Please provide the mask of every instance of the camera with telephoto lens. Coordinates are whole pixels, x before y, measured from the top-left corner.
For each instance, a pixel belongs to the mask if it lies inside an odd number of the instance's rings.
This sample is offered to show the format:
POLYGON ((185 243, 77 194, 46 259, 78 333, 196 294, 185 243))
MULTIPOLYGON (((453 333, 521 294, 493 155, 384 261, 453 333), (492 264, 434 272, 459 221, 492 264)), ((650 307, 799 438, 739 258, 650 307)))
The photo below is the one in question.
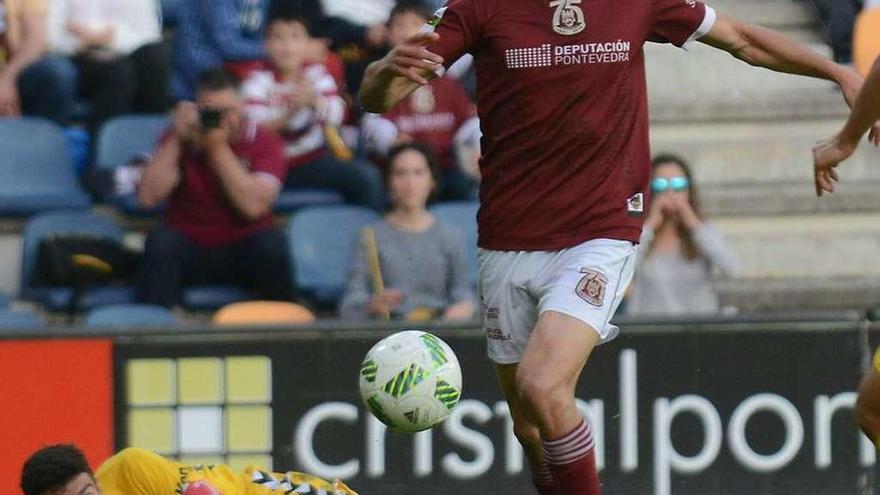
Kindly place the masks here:
POLYGON ((221 126, 222 118, 224 113, 222 109, 210 107, 200 108, 199 112, 200 124, 203 130, 210 130, 219 128, 221 126))

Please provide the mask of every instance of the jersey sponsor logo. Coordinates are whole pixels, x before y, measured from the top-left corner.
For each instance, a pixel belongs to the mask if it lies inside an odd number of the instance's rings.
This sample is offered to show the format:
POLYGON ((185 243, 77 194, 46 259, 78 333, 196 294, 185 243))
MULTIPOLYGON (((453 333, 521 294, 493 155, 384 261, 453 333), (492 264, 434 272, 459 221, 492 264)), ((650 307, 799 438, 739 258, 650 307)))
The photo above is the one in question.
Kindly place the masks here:
POLYGON ((627 205, 628 213, 632 216, 641 216, 644 211, 644 193, 638 193, 627 199, 627 205))
POLYGON ((578 283, 575 290, 576 294, 582 299, 589 304, 596 307, 600 307, 604 304, 604 299, 608 282, 608 278, 600 271, 585 267, 580 269, 580 273, 585 274, 578 283))
POLYGON ((555 8, 552 21, 552 26, 554 31, 559 34, 566 35, 574 35, 580 33, 585 29, 586 25, 584 14, 581 8, 577 6, 582 0, 554 0, 549 3, 550 8, 555 8))
POLYGON ((632 42, 619 39, 615 41, 560 45, 544 44, 534 47, 514 48, 505 50, 505 58, 506 66, 511 69, 531 68, 588 64, 602 64, 625 63, 629 62, 632 49, 632 42))

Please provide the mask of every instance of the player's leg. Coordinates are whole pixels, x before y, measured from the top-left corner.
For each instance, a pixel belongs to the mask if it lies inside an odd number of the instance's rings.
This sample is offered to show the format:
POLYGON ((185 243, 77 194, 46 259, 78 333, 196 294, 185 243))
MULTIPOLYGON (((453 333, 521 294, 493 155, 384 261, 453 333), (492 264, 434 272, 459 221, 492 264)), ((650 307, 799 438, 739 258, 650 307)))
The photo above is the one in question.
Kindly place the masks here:
POLYGON ((516 376, 517 388, 527 416, 540 430, 544 456, 553 476, 557 492, 569 495, 594 495, 600 493, 591 428, 575 405, 575 389, 582 370, 595 346, 614 337, 618 329, 609 323, 619 304, 632 277, 635 248, 630 242, 600 239, 561 252, 542 268, 542 274, 538 281, 539 307, 540 316, 528 342, 516 376))
POLYGON ((526 415, 524 406, 520 398, 519 390, 516 379, 518 364, 497 364, 496 370, 501 387, 508 404, 513 424, 514 434, 522 446, 531 471, 532 482, 540 495, 555 495, 555 491, 553 479, 548 465, 544 460, 539 429, 526 415))
POLYGON ((878 364, 880 364, 880 349, 874 356, 873 364, 867 372, 859 387, 858 396, 856 407, 856 418, 859 425, 862 430, 871 440, 876 445, 880 448, 880 371, 878 371, 878 364))

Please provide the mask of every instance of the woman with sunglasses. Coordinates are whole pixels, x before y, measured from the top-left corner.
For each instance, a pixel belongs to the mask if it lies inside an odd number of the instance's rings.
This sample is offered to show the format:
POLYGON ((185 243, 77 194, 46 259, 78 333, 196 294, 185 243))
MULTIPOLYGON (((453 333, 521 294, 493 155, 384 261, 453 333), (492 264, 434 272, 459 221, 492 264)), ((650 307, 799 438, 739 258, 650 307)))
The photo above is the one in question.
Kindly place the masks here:
POLYGON ((738 270, 738 261, 728 249, 718 231, 703 221, 689 167, 683 159, 674 155, 659 155, 653 161, 652 198, 640 243, 638 266, 632 292, 627 305, 627 314, 650 315, 665 315, 714 313, 719 310, 718 298, 712 283, 713 270, 717 268, 724 275, 734 275, 738 270))

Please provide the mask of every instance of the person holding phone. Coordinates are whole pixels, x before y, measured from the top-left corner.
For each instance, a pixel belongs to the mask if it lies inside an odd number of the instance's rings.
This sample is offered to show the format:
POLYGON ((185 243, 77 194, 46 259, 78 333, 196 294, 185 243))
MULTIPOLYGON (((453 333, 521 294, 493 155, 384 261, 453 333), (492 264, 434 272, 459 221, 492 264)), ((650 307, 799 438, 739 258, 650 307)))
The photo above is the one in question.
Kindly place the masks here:
POLYGON ((739 262, 727 247, 720 233, 703 219, 690 167, 684 159, 675 155, 659 155, 653 159, 652 195, 641 238, 632 293, 627 301, 626 312, 631 315, 668 315, 717 313, 720 308, 718 296, 712 283, 715 270, 729 277, 739 272, 739 262))
POLYGON ((145 166, 138 193, 141 203, 150 208, 167 202, 164 225, 148 236, 145 247, 143 272, 139 286, 139 298, 143 302, 171 307, 181 304, 181 289, 188 285, 231 284, 244 287, 263 299, 290 300, 293 292, 290 280, 290 262, 284 236, 274 223, 272 210, 285 178, 286 167, 283 142, 273 133, 260 127, 245 117, 245 104, 235 77, 222 70, 207 70, 200 75, 196 101, 179 103, 173 114, 171 129, 163 136, 153 159, 145 166))

